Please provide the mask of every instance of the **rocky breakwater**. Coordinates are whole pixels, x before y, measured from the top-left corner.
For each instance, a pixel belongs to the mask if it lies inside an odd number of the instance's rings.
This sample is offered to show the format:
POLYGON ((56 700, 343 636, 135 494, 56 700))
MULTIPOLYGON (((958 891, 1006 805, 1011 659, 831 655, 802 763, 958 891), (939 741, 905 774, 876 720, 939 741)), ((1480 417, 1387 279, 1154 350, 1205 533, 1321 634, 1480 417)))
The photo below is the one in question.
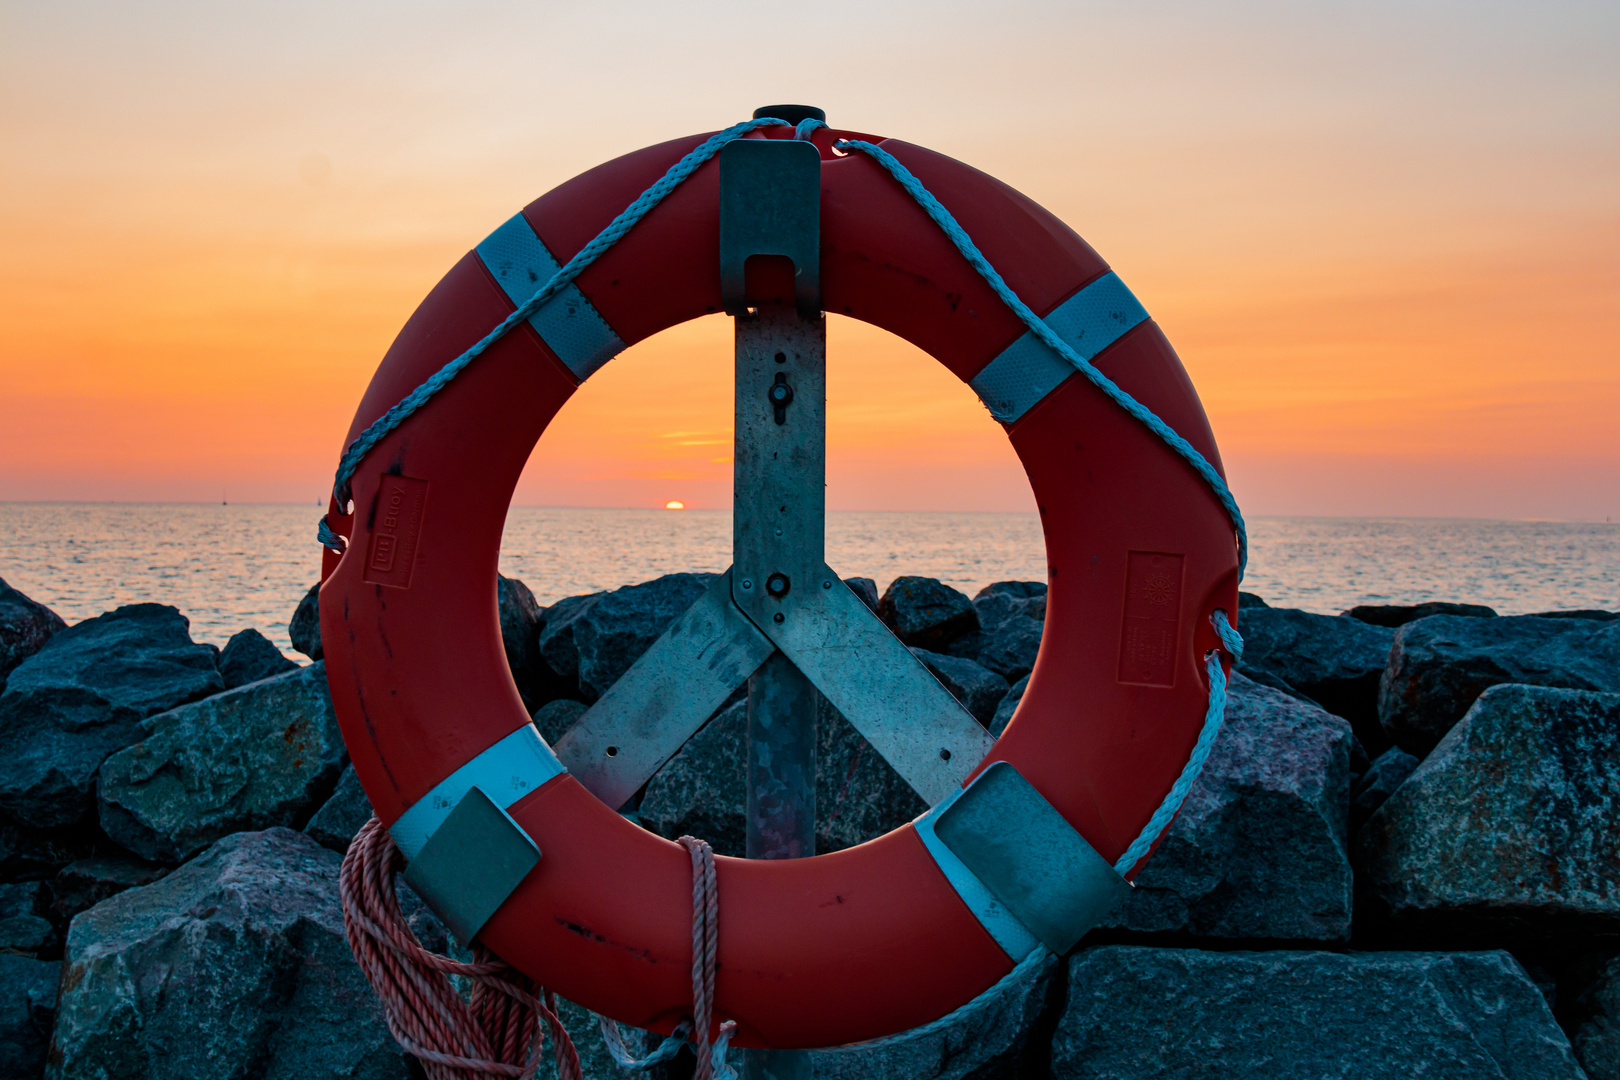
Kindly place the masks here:
MULTIPOLYGON (((1232 686, 1225 724, 1192 793, 1127 900, 1066 957, 1036 957, 974 1008, 916 1033, 810 1055, 812 1076, 909 1080, 1104 1077, 1581 1077, 1620 1080, 1620 832, 1620 687, 1612 686, 1616 622, 1592 611, 1509 618, 1471 604, 1360 608, 1335 617, 1272 607, 1246 594, 1238 623, 1251 644, 1232 686)), ((320 663, 297 666, 250 630, 217 651, 191 641, 183 615, 158 605, 136 605, 69 627, 32 601, 0 586, 0 932, 0 1077, 412 1076, 344 942, 335 886, 340 854, 371 811, 336 733, 320 663)), ((678 574, 541 607, 521 581, 497 582, 503 640, 514 680, 545 738, 557 740, 707 585, 711 575, 678 574)), ((1043 633, 1045 585, 1000 581, 969 597, 931 578, 901 577, 880 590, 867 578, 847 582, 972 714, 997 733, 1014 717, 1043 633)), ((723 853, 742 854, 745 707, 734 695, 622 810, 660 835, 703 834, 723 853)), ((824 705, 818 737, 818 850, 835 851, 902 825, 926 808, 844 717, 824 705)), ((616 1074, 589 1014, 563 1003, 592 1077, 616 1074)), ((317 595, 311 590, 292 615, 291 638, 311 661, 321 658, 317 595)), ((438 921, 407 893, 412 922, 430 945, 446 945, 438 921)))

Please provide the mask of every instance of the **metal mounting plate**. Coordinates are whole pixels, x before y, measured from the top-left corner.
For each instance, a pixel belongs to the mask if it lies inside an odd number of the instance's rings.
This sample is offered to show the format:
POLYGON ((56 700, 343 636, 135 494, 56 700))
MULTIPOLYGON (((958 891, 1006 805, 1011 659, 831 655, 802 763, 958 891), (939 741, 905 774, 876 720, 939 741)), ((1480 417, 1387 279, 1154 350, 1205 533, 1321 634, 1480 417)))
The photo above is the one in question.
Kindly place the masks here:
POLYGON ((748 257, 758 254, 782 255, 792 260, 795 271, 795 304, 800 314, 809 319, 820 312, 819 262, 820 246, 820 152, 809 142, 774 139, 740 139, 725 146, 720 153, 719 237, 721 292, 725 312, 739 316, 747 311, 745 272, 748 257))
POLYGON ((457 940, 465 947, 541 859, 540 849, 515 821, 476 786, 465 794, 408 865, 403 878, 440 917, 457 940))

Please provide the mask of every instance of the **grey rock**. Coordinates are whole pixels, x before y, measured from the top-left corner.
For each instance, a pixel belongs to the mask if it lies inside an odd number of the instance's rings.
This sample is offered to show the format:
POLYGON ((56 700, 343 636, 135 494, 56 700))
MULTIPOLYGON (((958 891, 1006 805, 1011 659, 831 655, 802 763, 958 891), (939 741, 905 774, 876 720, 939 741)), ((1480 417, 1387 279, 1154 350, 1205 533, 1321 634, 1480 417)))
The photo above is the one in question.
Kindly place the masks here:
POLYGON ((22 1079, 41 1076, 45 1067, 55 1013, 61 964, 55 961, 44 961, 17 955, 0 954, 0 1020, 0 1076, 22 1079))
POLYGON ((38 880, 24 883, 0 884, 0 951, 35 953, 51 949, 56 941, 56 930, 46 913, 50 910, 51 892, 47 883, 38 880))
POLYGON ((70 863, 59 872, 52 883, 52 916, 65 923, 104 900, 127 889, 152 883, 169 873, 168 867, 122 854, 95 856, 70 863))
POLYGON ((1391 747, 1371 763, 1366 772, 1353 788, 1350 809, 1351 835, 1354 836, 1365 822, 1412 773, 1419 765, 1419 759, 1395 747, 1391 747))
POLYGON ((981 651, 990 639, 983 630, 973 630, 951 641, 940 650, 946 655, 969 659, 977 662, 981 651))
POLYGON ((581 699, 591 703, 598 699, 703 592, 717 575, 708 573, 681 573, 665 575, 655 580, 614 590, 584 608, 572 627, 578 655, 578 682, 581 699))
POLYGON ((901 827, 927 811, 928 806, 842 714, 823 699, 818 716, 817 781, 817 852, 826 853, 851 847, 901 827))
POLYGON ((529 588, 520 580, 497 574, 498 607, 502 641, 508 665, 526 708, 532 711, 552 695, 553 681, 540 653, 538 638, 544 614, 529 588))
POLYGON ((570 699, 560 698, 549 702, 534 712, 533 719, 536 727, 548 744, 555 744, 584 714, 588 708, 584 703, 570 699))
POLYGON ((92 813, 95 776, 106 756, 140 739, 142 719, 224 689, 212 647, 191 641, 188 621, 172 606, 137 603, 85 621, 53 635, 47 644, 13 671, 0 698, 0 811, 23 825, 40 828, 78 824, 92 813))
POLYGON ((935 650, 941 649, 955 639, 978 628, 978 619, 973 604, 966 595, 934 578, 915 576, 901 576, 892 581, 879 601, 878 614, 905 644, 935 650))
POLYGON ((1136 887, 1104 925, 1120 930, 1178 934, 1220 939, 1347 941, 1351 930, 1353 883, 1346 832, 1351 734, 1346 721, 1234 674, 1224 723, 1204 768, 1165 837, 1135 882, 1136 887))
POLYGON ((1292 608, 1266 608, 1242 613, 1239 628, 1245 640, 1243 667, 1271 673, 1333 713, 1349 720, 1358 738, 1370 754, 1380 754, 1390 743, 1377 722, 1378 683, 1389 656, 1394 631, 1346 617, 1319 615, 1292 608))
POLYGON ((1373 912, 1408 928, 1459 940, 1570 938, 1592 933, 1620 934, 1620 739, 1620 695, 1517 685, 1502 685, 1488 689, 1426 759, 1368 820, 1357 837, 1358 881, 1373 912))
POLYGON ((1342 615, 1374 625, 1390 628, 1396 628, 1418 619, 1436 615, 1448 615, 1460 617, 1498 617, 1494 609, 1484 605, 1437 601, 1432 601, 1411 605, 1359 605, 1344 611, 1342 615))
POLYGON ((332 794, 310 819, 303 831, 323 846, 340 853, 346 853, 351 842, 362 826, 375 814, 352 765, 346 765, 332 794))
POLYGON ((1570 1011, 1572 1015, 1567 1025, 1576 1054, 1591 1080, 1620 1080, 1620 956, 1610 956, 1598 965, 1595 973, 1581 987, 1570 1011))
POLYGON ((1041 958, 1008 978, 986 1002, 949 1024, 871 1044, 809 1051, 811 1077, 820 1080, 966 1080, 1023 1074, 1020 1065, 1032 1049, 1032 1035, 1049 1012, 1062 965, 1058 959, 1044 952, 1041 958))
POLYGON ((1596 621, 1613 621, 1620 620, 1620 612, 1615 612, 1598 609, 1569 609, 1532 613, 1532 617, 1545 618, 1580 619, 1596 621))
POLYGON ((981 628, 991 632, 1012 617, 1025 617, 1040 622, 1044 620, 1047 591, 1045 582, 1002 581, 986 586, 975 595, 973 603, 981 628))
POLYGON ((577 624, 586 611, 603 597, 606 593, 595 593, 563 598, 544 610, 538 643, 542 659, 559 689, 559 694, 566 696, 578 696, 579 656, 576 639, 577 624))
POLYGON ((1535 986, 1507 952, 1443 953, 1214 952, 1119 946, 1084 950, 1069 959, 1067 1003, 1053 1036, 1052 1080, 1152 1077, 1162 1080, 1221 1077, 1360 1078, 1372 1080, 1579 1080, 1582 1076, 1568 1042, 1535 986))
POLYGON ((1039 651, 1043 628, 1042 621, 1027 616, 1014 615, 994 627, 977 653, 977 662, 1011 682, 1021 678, 1032 670, 1039 651))
POLYGON ((0 579, 0 691, 4 688, 8 675, 21 663, 40 650, 50 638, 66 627, 66 623, 46 606, 38 603, 0 579))
POLYGON ((385 1028, 380 1005, 348 950, 338 896, 339 856, 297 832, 278 828, 230 836, 158 882, 122 892, 80 915, 70 929, 53 1045, 51 1076, 57 1080, 105 1080, 109 1077, 196 1080, 249 1076, 266 1080, 394 1080, 412 1074, 412 1065, 385 1028))
POLYGON ((311 587, 298 604, 289 623, 289 638, 294 648, 314 661, 323 659, 319 610, 319 583, 311 587))
POLYGON ((43 879, 53 876, 63 867, 77 860, 96 854, 98 848, 111 846, 91 821, 80 825, 44 830, 9 824, 0 824, 0 880, 11 881, 43 879))
POLYGON ((249 628, 239 632, 230 638, 218 657, 218 665, 226 688, 235 688, 298 668, 298 664, 284 656, 276 646, 255 629, 249 628))
POLYGON ((1255 683, 1275 689, 1303 703, 1320 708, 1321 704, 1271 672, 1240 663, 1236 670, 1255 683))
POLYGON ((1269 608, 1269 604, 1257 594, 1241 590, 1238 594, 1240 612, 1244 611, 1269 608))
POLYGON ((969 659, 951 656, 913 647, 911 651, 962 705, 971 714, 984 726, 992 721, 997 706, 1009 689, 1007 679, 969 659))
POLYGON ((1014 683, 998 704, 989 727, 990 733, 998 738, 1002 735, 1011 719, 1028 685, 1029 676, 1026 675, 1014 683))
POLYGON ((144 740, 109 757, 102 767, 99 787, 100 821, 107 834, 130 851, 153 861, 180 862, 227 834, 275 825, 301 825, 333 790, 345 760, 345 750, 328 692, 323 661, 167 712, 146 722, 144 740))
POLYGON ((874 579, 868 577, 857 576, 843 579, 845 583, 870 610, 876 612, 879 604, 879 595, 874 579))
POLYGON ((1435 616, 1399 628, 1379 690, 1378 707, 1381 724, 1395 744, 1419 757, 1428 753, 1485 689, 1503 682, 1620 693, 1620 623, 1518 616, 1483 619, 1435 616))

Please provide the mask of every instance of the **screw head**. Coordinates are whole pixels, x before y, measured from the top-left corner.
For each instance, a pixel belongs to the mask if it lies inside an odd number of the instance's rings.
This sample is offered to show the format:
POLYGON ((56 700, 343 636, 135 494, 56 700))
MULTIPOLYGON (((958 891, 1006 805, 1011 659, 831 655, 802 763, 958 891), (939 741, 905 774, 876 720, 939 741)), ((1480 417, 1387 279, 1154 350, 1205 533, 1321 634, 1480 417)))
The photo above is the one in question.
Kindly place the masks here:
POLYGON ((771 574, 766 583, 766 590, 770 596, 779 598, 787 594, 792 586, 788 576, 779 572, 771 574))
POLYGON ((779 624, 784 622, 784 613, 778 612, 773 616, 774 622, 779 623, 779 624))
POLYGON ((752 588, 752 583, 751 579, 743 579, 741 583, 741 588, 746 591, 751 590, 752 588))
POLYGON ((824 580, 822 583, 822 588, 825 590, 830 590, 832 586, 831 580, 824 580))

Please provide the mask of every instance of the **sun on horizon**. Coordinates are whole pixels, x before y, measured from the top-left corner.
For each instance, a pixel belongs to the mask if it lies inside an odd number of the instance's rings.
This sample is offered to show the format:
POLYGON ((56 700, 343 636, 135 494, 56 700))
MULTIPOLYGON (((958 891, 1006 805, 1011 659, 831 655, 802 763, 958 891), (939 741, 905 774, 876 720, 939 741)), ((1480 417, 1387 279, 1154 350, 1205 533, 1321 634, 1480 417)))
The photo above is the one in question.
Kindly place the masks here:
POLYGON ((679 500, 668 500, 664 507, 667 510, 685 510, 685 504, 679 500))

